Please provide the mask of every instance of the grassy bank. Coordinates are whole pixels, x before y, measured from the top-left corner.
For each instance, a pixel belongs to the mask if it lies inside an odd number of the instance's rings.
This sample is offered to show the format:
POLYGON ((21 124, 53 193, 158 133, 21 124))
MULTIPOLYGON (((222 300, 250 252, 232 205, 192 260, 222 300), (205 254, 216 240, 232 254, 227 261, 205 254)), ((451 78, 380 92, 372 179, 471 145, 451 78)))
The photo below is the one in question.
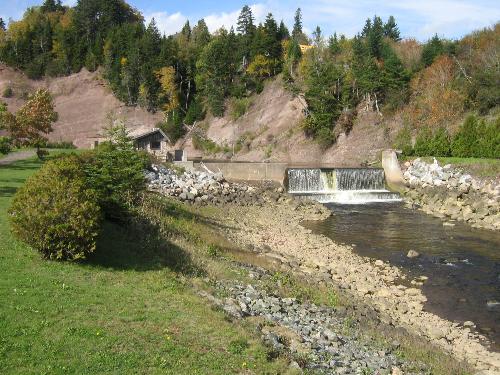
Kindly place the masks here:
MULTIPOLYGON (((212 309, 187 286, 180 274, 171 270, 164 260, 171 257, 164 253, 142 254, 148 243, 137 241, 133 234, 108 223, 100 240, 97 255, 88 261, 77 264, 58 263, 42 260, 36 252, 14 239, 9 231, 6 211, 12 197, 18 187, 41 166, 41 162, 31 159, 0 168, 0 300, 0 367, 3 373, 130 373, 225 374, 243 371, 256 374, 282 372, 287 364, 281 360, 269 362, 266 349, 244 323, 230 323, 221 312, 212 309)), ((180 255, 183 251, 172 243, 167 243, 160 250, 180 255)))
MULTIPOLYGON (((353 301, 332 291, 331 285, 319 285, 281 271, 265 258, 237 248, 220 235, 221 227, 209 218, 226 213, 219 208, 208 207, 199 209, 154 196, 142 205, 144 212, 157 227, 140 222, 125 228, 109 223, 105 224, 95 255, 81 263, 59 263, 42 260, 36 252, 13 239, 9 231, 6 212, 15 190, 42 165, 33 158, 0 168, 0 299, 0 367, 4 373, 92 373, 253 374, 289 373, 288 359, 280 357, 270 360, 268 348, 264 347, 251 320, 229 321, 223 313, 210 307, 207 301, 195 294, 197 289, 214 291, 213 280, 236 279, 244 285, 255 282, 238 263, 251 264, 272 270, 271 277, 261 280, 265 289, 283 296, 289 296, 323 305, 348 307, 353 301)), ((367 345, 390 349, 395 338, 402 344, 397 354, 409 360, 427 363, 433 374, 467 374, 466 368, 425 342, 391 330, 382 332, 379 326, 366 321, 362 324, 346 324, 347 333, 366 335, 367 345)))

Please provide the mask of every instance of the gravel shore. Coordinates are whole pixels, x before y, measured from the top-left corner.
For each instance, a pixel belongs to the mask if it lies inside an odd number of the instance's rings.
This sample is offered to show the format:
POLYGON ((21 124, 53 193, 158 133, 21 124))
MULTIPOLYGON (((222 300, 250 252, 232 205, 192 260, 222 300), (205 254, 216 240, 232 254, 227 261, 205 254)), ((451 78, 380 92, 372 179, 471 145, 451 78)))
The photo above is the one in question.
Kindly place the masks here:
POLYGON ((271 201, 261 207, 247 206, 227 205, 216 220, 225 228, 225 235, 232 241, 245 248, 252 248, 279 262, 282 269, 325 283, 341 290, 375 309, 381 321, 405 329, 411 334, 423 337, 460 360, 464 360, 483 374, 500 374, 500 353, 488 351, 486 339, 471 329, 469 321, 462 324, 449 321, 423 310, 427 298, 417 286, 426 282, 425 276, 409 281, 403 271, 380 260, 375 260, 355 254, 350 247, 337 244, 327 237, 315 234, 300 225, 303 220, 322 220, 330 214, 328 209, 318 204, 304 204, 291 199, 282 198, 279 202, 271 201))

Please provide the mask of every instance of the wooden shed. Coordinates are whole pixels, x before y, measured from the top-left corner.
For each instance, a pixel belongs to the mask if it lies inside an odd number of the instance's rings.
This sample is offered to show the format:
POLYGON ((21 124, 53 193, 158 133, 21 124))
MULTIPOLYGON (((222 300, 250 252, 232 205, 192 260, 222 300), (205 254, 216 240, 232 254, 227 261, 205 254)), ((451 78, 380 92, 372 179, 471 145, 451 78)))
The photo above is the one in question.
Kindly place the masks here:
POLYGON ((153 154, 161 159, 166 159, 170 150, 169 147, 170 141, 168 137, 161 129, 157 128, 146 130, 139 130, 129 133, 129 135, 132 139, 137 149, 145 150, 149 153, 153 154))

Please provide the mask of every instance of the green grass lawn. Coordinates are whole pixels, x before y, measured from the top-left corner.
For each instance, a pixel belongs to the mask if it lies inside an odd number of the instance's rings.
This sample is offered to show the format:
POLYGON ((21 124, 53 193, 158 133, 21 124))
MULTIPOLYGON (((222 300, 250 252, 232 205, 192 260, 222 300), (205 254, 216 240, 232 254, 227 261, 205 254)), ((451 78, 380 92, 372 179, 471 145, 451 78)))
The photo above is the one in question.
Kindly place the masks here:
MULTIPOLYGON (((463 168, 466 172, 470 173, 479 177, 495 177, 500 175, 500 159, 471 158, 447 157, 436 157, 440 165, 450 164, 455 167, 463 168)), ((421 157, 421 159, 427 162, 433 162, 434 157, 421 157)), ((408 157, 404 160, 411 160, 416 159, 416 157, 408 157)))
MULTIPOLYGON (((282 358, 271 362, 267 359, 267 351, 258 338, 244 323, 228 321, 222 313, 213 309, 183 281, 183 277, 155 259, 141 256, 146 246, 130 232, 108 223, 98 246, 99 255, 84 263, 60 263, 43 260, 38 253, 13 238, 9 231, 7 209, 16 189, 41 166, 41 162, 31 159, 0 168, 0 367, 2 374, 113 373, 117 374, 140 373, 194 374, 269 373, 283 372, 287 365, 282 358)), ((175 244, 165 244, 165 251, 182 252, 175 244)))

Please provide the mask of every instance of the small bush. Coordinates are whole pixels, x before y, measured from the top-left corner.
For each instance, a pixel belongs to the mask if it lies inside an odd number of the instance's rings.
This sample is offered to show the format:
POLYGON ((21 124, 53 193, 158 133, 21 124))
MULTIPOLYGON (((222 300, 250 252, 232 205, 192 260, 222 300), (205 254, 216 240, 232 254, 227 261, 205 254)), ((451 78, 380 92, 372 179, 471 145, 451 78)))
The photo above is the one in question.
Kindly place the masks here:
POLYGON ((222 151, 223 150, 218 144, 211 140, 207 138, 203 138, 203 137, 196 134, 192 135, 192 140, 194 148, 198 150, 202 150, 212 154, 215 154, 222 151))
POLYGON ((239 99, 234 97, 231 101, 230 107, 231 109, 230 113, 233 120, 236 120, 242 116, 246 113, 251 104, 251 100, 248 98, 243 98, 239 99))
POLYGON ((405 156, 409 156, 413 155, 412 137, 411 130, 409 126, 404 126, 397 134, 394 142, 394 146, 396 149, 400 149, 405 156))
POLYGON ((184 122, 189 125, 193 125, 196 121, 200 121, 204 119, 205 117, 205 112, 202 104, 196 99, 194 99, 189 106, 188 110, 185 117, 184 122))
POLYGON ((331 130, 327 128, 323 127, 318 130, 315 136, 316 141, 318 142, 321 148, 325 150, 332 146, 335 141, 335 138, 331 130))
POLYGON ((12 147, 12 141, 9 137, 1 136, 0 137, 0 154, 7 154, 11 151, 12 147))
POLYGON ((213 244, 209 244, 207 247, 207 253, 210 257, 214 258, 218 256, 220 251, 217 245, 213 244))
POLYGON ((5 98, 9 98, 13 97, 14 94, 12 88, 9 86, 5 88, 3 92, 3 97, 5 98))
POLYGON ((36 154, 39 160, 44 160, 49 154, 50 153, 46 150, 39 148, 36 150, 36 154))
POLYGON ((71 142, 66 142, 63 141, 59 142, 49 142, 45 143, 43 147, 45 148, 52 149, 76 149, 77 147, 71 142))
POLYGON ((248 349, 250 346, 246 339, 238 339, 230 342, 228 347, 228 351, 233 354, 238 355, 243 354, 247 348, 248 349))
POLYGON ((439 156, 443 157, 450 156, 451 152, 450 137, 448 133, 445 129, 441 127, 432 131, 429 127, 424 127, 426 128, 421 129, 417 135, 417 136, 414 148, 414 154, 418 156, 439 156))
POLYGON ((185 134, 185 129, 183 123, 183 119, 178 111, 174 111, 169 114, 167 121, 157 124, 157 127, 161 128, 173 143, 174 143, 179 139, 185 134))
POLYGON ((88 160, 84 168, 89 183, 97 192, 97 200, 101 208, 108 219, 122 221, 126 218, 128 209, 128 204, 136 198, 138 194, 145 189, 145 180, 144 171, 149 165, 149 160, 145 153, 137 152, 132 146, 109 143, 101 143, 94 153, 90 153, 85 156, 88 160))
POLYGON ((28 179, 23 187, 18 190, 9 211, 12 231, 17 237, 37 250, 47 259, 60 260, 71 260, 84 259, 95 250, 97 237, 99 232, 101 215, 97 200, 97 193, 86 182, 80 159, 74 155, 70 155, 47 162, 36 174, 28 179))
POLYGON ((497 117, 493 122, 487 122, 472 115, 467 118, 454 138, 451 147, 453 156, 460 157, 477 157, 496 158, 500 157, 500 117, 497 117))

